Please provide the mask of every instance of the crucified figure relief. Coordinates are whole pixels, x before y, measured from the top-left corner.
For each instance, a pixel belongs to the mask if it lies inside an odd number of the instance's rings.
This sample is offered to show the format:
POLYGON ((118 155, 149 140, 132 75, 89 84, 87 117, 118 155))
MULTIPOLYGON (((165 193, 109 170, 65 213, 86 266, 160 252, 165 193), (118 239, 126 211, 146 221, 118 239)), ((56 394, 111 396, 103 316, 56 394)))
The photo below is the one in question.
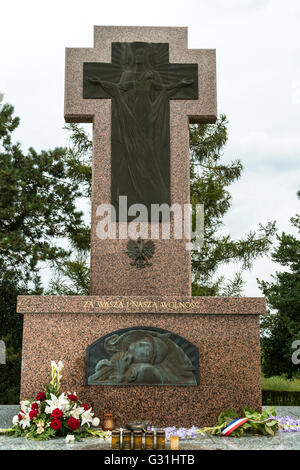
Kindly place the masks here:
POLYGON ((177 79, 176 74, 171 75, 172 80, 165 83, 162 78, 160 72, 149 64, 146 47, 139 47, 134 51, 131 65, 123 70, 118 81, 110 81, 99 77, 99 73, 90 74, 85 81, 94 87, 100 87, 112 101, 112 202, 116 207, 120 196, 128 196, 128 206, 138 203, 150 208, 152 204, 170 203, 170 119, 169 100, 182 89, 190 87, 194 84, 194 80, 187 77, 177 79))

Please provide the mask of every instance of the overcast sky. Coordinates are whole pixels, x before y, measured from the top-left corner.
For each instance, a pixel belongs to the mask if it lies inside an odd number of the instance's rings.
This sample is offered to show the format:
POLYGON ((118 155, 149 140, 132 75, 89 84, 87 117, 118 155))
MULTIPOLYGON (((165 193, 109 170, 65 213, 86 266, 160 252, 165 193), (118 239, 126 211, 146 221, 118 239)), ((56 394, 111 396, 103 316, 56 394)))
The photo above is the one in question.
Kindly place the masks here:
MULTIPOLYGON (((231 187, 232 207, 225 219, 225 230, 237 238, 258 227, 259 222, 265 223, 270 220, 277 220, 279 231, 293 232, 289 218, 299 212, 299 203, 295 193, 300 187, 300 4, 299 0, 166 0, 139 1, 135 0, 83 0, 53 0, 49 2, 37 0, 11 0, 2 2, 0 20, 0 56, 1 60, 0 89, 5 95, 5 100, 15 106, 15 112, 21 119, 21 124, 15 135, 25 151, 30 145, 39 150, 66 144, 66 134, 63 130, 64 59, 65 47, 93 47, 93 25, 166 26, 189 26, 189 48, 216 48, 217 55, 218 111, 226 114, 229 120, 229 141, 224 153, 224 160, 240 158, 245 168, 242 179, 231 187)), ((246 275, 245 295, 261 295, 256 283, 256 277, 268 279, 277 267, 266 258, 256 262, 252 271, 246 275)), ((223 269, 224 274, 233 274, 235 267, 223 269)))

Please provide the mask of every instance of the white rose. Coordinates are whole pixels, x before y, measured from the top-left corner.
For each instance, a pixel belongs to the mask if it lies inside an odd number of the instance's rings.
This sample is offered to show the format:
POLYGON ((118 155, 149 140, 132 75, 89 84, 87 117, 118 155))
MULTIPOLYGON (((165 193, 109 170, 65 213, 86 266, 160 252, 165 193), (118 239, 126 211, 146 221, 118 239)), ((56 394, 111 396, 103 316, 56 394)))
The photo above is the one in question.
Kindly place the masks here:
POLYGON ((68 434, 65 439, 66 443, 72 443, 76 440, 75 439, 74 435, 72 435, 68 434))
POLYGON ((98 427, 100 423, 100 422, 99 418, 95 417, 92 422, 92 426, 94 427, 98 427))

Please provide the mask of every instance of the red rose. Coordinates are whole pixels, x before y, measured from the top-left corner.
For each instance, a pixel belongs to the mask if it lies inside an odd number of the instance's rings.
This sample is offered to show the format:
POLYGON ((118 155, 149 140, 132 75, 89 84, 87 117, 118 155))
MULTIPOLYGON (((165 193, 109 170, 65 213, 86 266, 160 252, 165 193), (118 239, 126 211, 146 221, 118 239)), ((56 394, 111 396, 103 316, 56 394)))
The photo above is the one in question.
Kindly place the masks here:
POLYGON ((51 417, 57 419, 61 418, 63 416, 63 412, 58 408, 57 408, 53 410, 51 414, 51 417))
POLYGON ((85 403, 83 403, 82 406, 83 407, 85 411, 89 410, 89 406, 85 403))
POLYGON ((33 404, 32 402, 31 409, 32 410, 38 410, 39 408, 39 407, 38 403, 34 402, 33 404))
POLYGON ((70 417, 68 421, 68 425, 71 430, 76 430, 80 425, 80 420, 73 417, 70 417))
POLYGON ((45 400, 46 398, 46 394, 44 392, 40 392, 40 394, 39 392, 35 398, 37 401, 41 401, 40 402, 45 400))
POLYGON ((69 394, 68 396, 67 394, 68 399, 74 402, 77 402, 78 399, 77 396, 73 394, 69 394))
POLYGON ((54 418, 51 422, 50 424, 51 428, 55 430, 59 430, 62 426, 62 424, 60 420, 54 418))
POLYGON ((29 414, 29 416, 30 420, 34 419, 36 416, 37 418, 38 410, 31 410, 29 414))

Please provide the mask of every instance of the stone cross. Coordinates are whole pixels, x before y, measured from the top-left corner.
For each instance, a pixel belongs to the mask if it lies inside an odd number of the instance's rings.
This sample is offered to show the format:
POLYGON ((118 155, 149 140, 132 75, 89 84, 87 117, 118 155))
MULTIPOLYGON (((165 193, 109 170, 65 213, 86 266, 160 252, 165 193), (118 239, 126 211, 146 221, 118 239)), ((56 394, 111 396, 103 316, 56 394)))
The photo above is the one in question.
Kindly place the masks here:
MULTIPOLYGON (((187 28, 151 27, 120 27, 96 26, 94 30, 94 48, 66 49, 65 118, 67 122, 93 122, 92 224, 91 229, 91 295, 190 295, 191 274, 190 269, 190 254, 186 247, 186 238, 176 239, 162 239, 162 222, 152 220, 147 229, 147 238, 151 238, 151 225, 158 224, 159 239, 153 241, 155 245, 155 253, 145 269, 137 269, 127 256, 128 235, 120 236, 127 224, 119 213, 119 196, 126 196, 128 204, 144 204, 149 210, 151 204, 177 204, 182 207, 189 202, 189 123, 210 123, 216 121, 216 83, 215 50, 187 49, 187 28), (101 204, 112 204, 116 210, 118 239, 98 239, 97 228, 100 218, 97 211, 101 204)), ((174 216, 171 220, 171 236, 174 230, 174 216)), ((144 219, 139 226, 146 224, 144 219)))

